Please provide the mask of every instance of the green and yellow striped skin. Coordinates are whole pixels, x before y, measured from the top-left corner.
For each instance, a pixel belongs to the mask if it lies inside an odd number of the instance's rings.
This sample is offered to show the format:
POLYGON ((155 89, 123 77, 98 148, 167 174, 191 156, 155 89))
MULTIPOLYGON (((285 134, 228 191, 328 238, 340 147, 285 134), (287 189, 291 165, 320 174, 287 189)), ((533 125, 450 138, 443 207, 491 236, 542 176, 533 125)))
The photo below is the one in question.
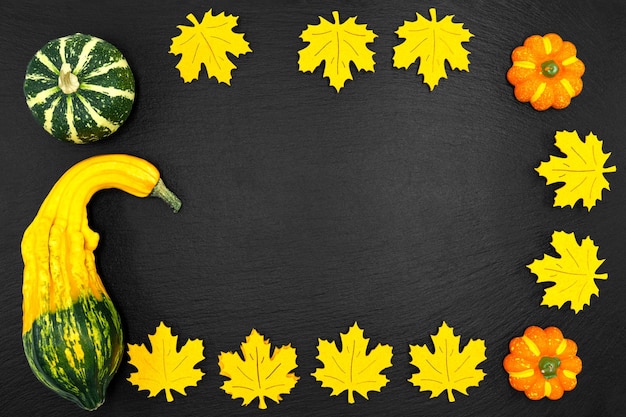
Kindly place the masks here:
POLYGON ((31 329, 23 335, 23 343, 26 356, 30 366, 37 378, 46 386, 64 398, 74 402, 86 410, 95 410, 104 402, 106 390, 121 362, 123 355, 121 320, 108 295, 98 299, 92 296, 87 296, 80 299, 69 308, 39 316, 32 325, 31 329))
POLYGON ((121 361, 124 349, 121 320, 97 272, 94 251, 98 245, 99 235, 88 226, 87 205, 94 193, 105 188, 116 188, 138 197, 157 196, 165 200, 177 211, 180 207, 180 200, 164 186, 156 167, 143 159, 128 155, 113 154, 95 156, 79 162, 65 172, 46 197, 33 221, 26 229, 20 245, 24 263, 23 284, 23 346, 28 362, 36 377, 45 385, 63 397, 88 410, 96 409, 105 400, 105 392, 121 361))
POLYGON ((104 40, 88 35, 78 33, 50 41, 36 53, 28 64, 24 84, 24 92, 27 103, 33 114, 45 130, 60 140, 77 143, 85 143, 92 142, 112 134, 125 122, 131 112, 135 95, 135 81, 127 61, 117 48, 104 40), (65 93, 58 83, 64 65, 75 76, 78 82, 76 91, 65 93))

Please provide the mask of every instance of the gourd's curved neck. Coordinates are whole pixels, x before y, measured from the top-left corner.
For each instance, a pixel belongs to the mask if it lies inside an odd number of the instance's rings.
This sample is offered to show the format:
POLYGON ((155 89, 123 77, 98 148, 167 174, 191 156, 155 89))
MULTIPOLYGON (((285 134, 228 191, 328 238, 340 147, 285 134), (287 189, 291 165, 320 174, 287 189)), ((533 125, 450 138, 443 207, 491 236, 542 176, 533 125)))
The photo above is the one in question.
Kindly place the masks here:
POLYGON ((77 76, 72 73, 71 66, 67 63, 63 63, 60 69, 58 81, 58 85, 61 90, 66 94, 71 94, 77 91, 79 87, 80 83, 77 76))

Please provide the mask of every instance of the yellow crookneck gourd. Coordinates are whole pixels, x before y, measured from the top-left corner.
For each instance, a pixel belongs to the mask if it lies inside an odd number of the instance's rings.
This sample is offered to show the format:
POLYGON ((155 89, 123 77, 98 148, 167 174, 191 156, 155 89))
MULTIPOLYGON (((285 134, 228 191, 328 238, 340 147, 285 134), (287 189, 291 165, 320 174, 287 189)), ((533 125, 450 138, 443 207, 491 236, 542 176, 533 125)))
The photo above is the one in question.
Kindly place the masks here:
POLYGON ((105 188, 117 188, 138 197, 156 196, 166 201, 176 213, 180 208, 181 202, 164 184, 157 169, 149 162, 131 155, 114 154, 91 157, 74 165, 56 183, 42 204, 35 218, 24 234, 21 247, 24 264, 23 291, 23 346, 28 362, 37 378, 56 393, 88 410, 94 410, 103 403, 107 386, 117 370, 124 352, 121 320, 96 270, 94 251, 99 241, 99 235, 89 228, 86 207, 94 193, 105 188))

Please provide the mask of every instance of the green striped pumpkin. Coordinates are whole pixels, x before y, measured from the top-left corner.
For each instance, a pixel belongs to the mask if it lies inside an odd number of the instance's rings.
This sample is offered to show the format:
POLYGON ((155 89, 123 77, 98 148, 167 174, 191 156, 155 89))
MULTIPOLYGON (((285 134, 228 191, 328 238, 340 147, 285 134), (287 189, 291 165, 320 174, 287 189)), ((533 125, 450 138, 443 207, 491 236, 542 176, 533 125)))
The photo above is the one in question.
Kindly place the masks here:
POLYGON ((92 36, 78 33, 50 41, 36 53, 28 64, 24 84, 24 89, 27 105, 44 129, 58 139, 75 143, 86 143, 95 141, 114 133, 128 117, 131 111, 135 95, 135 84, 133 75, 128 63, 120 51, 113 45, 99 38, 92 36))

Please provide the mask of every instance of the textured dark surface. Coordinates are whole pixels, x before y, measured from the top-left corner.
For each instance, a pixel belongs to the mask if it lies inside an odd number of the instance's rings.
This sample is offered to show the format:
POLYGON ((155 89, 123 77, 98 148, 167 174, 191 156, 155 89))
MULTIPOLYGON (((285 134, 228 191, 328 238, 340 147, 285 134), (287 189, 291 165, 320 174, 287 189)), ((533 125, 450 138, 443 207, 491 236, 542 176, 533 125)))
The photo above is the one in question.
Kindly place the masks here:
POLYGON ((0 126, 2 131, 0 221, 0 258, 2 290, 0 294, 0 414, 8 416, 80 416, 86 413, 42 387, 31 374, 21 348, 21 236, 54 182, 73 163, 99 153, 129 153, 151 160, 183 202, 181 213, 173 214, 161 201, 137 199, 118 191, 99 192, 89 204, 91 227, 102 235, 97 254, 99 272, 124 320, 127 342, 143 344, 162 320, 184 339, 197 337, 205 341, 204 380, 168 404, 162 394, 151 400, 125 380, 134 369, 125 361, 110 388, 107 402, 93 415, 130 416, 278 415, 283 416, 623 416, 626 408, 626 284, 625 277, 626 139, 624 98, 626 94, 626 5, 622 0, 496 1, 225 1, 197 2, 113 1, 105 2, 10 0, 0 3, 0 126), (82 147, 58 142, 39 127, 28 110, 21 90, 26 63, 47 40, 77 32, 89 33, 114 43, 126 56, 136 76, 138 96, 130 118, 114 137, 82 147), (516 101, 505 77, 511 50, 531 34, 554 32, 575 43, 587 69, 583 93, 565 110, 540 113, 516 101), (501 365, 509 340, 530 325, 555 325, 577 343, 584 366, 577 389, 558 401, 531 402, 510 387, 501 365), (255 402, 246 408, 222 392, 217 357, 221 351, 235 351, 254 327, 278 346, 290 343, 297 349, 299 383, 282 401, 261 412, 255 402), (557 151, 553 144, 556 130, 592 131, 600 137, 618 171, 610 176, 611 189, 590 213, 579 205, 572 209, 552 208, 553 191, 532 169, 557 151), (548 251, 552 230, 563 230, 596 240, 608 280, 599 282, 600 294, 581 312, 540 306, 543 290, 525 266, 548 251), (393 47, 400 42, 394 31, 418 12, 427 17, 429 7, 436 7, 440 18, 450 13, 476 36, 465 46, 470 52, 470 73, 452 72, 430 93, 413 66, 407 71, 392 68, 393 47), (240 16, 236 31, 245 33, 254 53, 238 58, 231 87, 205 77, 185 85, 174 67, 179 60, 167 51, 189 12, 201 17, 209 8, 240 16), (298 72, 299 33, 335 10, 375 31, 376 73, 357 73, 338 95, 323 77, 321 68, 311 75, 298 72), (385 371, 391 382, 381 391, 348 406, 345 394, 335 398, 310 375, 321 363, 315 360, 317 339, 338 339, 356 320, 371 342, 393 345, 393 367, 385 371), (444 394, 433 400, 406 381, 416 369, 409 364, 409 344, 427 344, 444 319, 460 335, 463 346, 472 337, 486 340, 485 381, 451 404, 444 394))

